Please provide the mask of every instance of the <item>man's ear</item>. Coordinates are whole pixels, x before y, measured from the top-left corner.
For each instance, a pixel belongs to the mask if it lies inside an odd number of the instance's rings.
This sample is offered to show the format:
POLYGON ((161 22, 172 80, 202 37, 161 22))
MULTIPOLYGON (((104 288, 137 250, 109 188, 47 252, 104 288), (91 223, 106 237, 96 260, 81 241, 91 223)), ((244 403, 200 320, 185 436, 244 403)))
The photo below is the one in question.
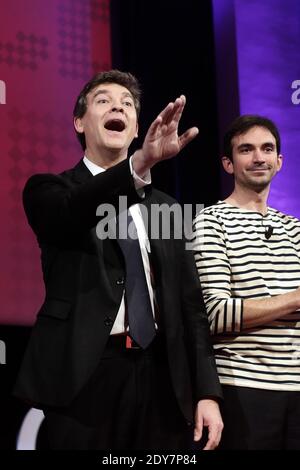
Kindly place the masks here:
POLYGON ((280 153, 277 157, 277 172, 279 172, 281 170, 283 162, 283 155, 281 154, 280 153))
POLYGON ((82 119, 78 117, 75 117, 73 121, 74 126, 77 132, 82 133, 84 132, 83 126, 82 119))
POLYGON ((233 163, 228 157, 224 156, 222 158, 222 162, 224 170, 229 174, 233 174, 234 172, 233 163))
POLYGON ((138 133, 139 127, 137 122, 136 127, 136 132, 134 138, 137 138, 138 137, 138 133))

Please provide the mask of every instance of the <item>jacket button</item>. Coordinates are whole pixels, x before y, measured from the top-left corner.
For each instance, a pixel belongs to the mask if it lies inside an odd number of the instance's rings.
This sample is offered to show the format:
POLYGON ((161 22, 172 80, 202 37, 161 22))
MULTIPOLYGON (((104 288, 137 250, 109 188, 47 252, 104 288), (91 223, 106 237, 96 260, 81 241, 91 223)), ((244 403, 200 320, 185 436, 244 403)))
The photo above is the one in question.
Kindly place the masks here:
POLYGON ((116 284, 119 285, 123 285, 125 281, 124 278, 125 277, 120 277, 122 278, 118 278, 116 281, 116 284))
POLYGON ((106 326, 111 326, 113 322, 112 318, 110 317, 106 317, 104 320, 105 327, 106 326))

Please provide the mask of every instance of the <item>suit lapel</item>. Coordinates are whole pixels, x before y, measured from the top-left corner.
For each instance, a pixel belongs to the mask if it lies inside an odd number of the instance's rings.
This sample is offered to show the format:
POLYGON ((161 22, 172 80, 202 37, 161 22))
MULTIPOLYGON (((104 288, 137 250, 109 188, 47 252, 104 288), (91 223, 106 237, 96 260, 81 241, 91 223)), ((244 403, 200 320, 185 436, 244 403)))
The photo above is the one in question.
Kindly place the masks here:
POLYGON ((81 159, 78 163, 73 169, 73 180, 78 183, 83 183, 93 176, 92 174, 83 161, 83 159, 81 159))
POLYGON ((158 204, 158 202, 153 194, 151 186, 145 188, 146 195, 143 203, 140 203, 140 205, 145 207, 141 211, 150 244, 151 254, 150 256, 153 269, 154 275, 157 280, 161 277, 161 271, 163 262, 166 262, 165 244, 161 237, 161 230, 159 230, 159 238, 157 239, 151 237, 151 232, 154 225, 159 222, 151 220, 151 206, 154 204, 158 204))

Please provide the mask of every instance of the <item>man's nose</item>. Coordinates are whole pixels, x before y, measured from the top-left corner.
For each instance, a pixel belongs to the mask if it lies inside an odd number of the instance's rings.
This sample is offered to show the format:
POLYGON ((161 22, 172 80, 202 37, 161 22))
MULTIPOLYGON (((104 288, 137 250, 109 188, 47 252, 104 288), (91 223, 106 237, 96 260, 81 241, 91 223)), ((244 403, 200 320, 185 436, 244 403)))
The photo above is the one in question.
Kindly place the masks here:
POLYGON ((253 157, 253 161, 257 163, 264 163, 265 161, 265 157, 264 153, 257 149, 257 150, 254 151, 253 157))
POLYGON ((115 112, 124 112, 124 109, 122 104, 114 104, 112 107, 112 111, 115 112))

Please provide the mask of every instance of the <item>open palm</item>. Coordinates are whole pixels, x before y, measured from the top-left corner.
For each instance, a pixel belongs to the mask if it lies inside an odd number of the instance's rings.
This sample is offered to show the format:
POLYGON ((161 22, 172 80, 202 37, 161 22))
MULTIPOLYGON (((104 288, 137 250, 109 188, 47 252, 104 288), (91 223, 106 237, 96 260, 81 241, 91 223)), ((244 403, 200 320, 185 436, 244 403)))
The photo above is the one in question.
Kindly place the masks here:
POLYGON ((151 166, 160 161, 171 158, 181 151, 181 149, 191 141, 198 133, 198 129, 195 127, 189 129, 180 136, 178 136, 178 126, 186 101, 185 96, 181 95, 174 103, 169 103, 163 111, 162 111, 151 125, 145 138, 142 150, 146 158, 152 161, 151 166))

